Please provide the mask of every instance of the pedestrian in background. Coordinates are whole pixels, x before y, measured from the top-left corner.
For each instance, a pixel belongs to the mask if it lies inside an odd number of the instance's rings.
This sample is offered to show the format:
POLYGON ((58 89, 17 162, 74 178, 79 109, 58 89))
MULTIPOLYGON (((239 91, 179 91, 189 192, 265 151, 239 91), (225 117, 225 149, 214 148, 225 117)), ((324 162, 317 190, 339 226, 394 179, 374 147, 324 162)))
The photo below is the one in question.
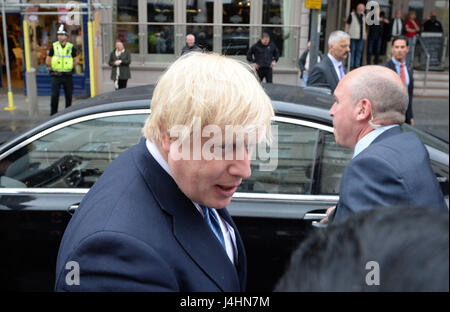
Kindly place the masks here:
POLYGON ((405 23, 403 17, 402 19, 402 14, 401 10, 397 10, 396 9, 394 18, 391 19, 390 24, 389 34, 387 37, 387 41, 388 41, 386 49, 386 54, 387 60, 391 59, 392 55, 391 52, 392 48, 392 44, 391 42, 392 38, 404 35, 405 31, 405 23))
POLYGON ((195 36, 192 34, 188 34, 186 37, 186 45, 182 48, 181 55, 194 51, 201 52, 202 50, 195 42, 195 36))
MULTIPOLYGON (((307 45, 307 49, 304 51, 300 57, 298 62, 300 70, 301 86, 306 88, 308 79, 310 67, 310 41, 308 41, 307 45)), ((323 58, 323 57, 322 53, 318 50, 317 61, 316 63, 320 63, 320 62, 323 58)))
POLYGON ((423 26, 423 31, 426 32, 436 32, 441 33, 443 32, 443 28, 441 22, 437 20, 436 15, 436 11, 431 11, 430 15, 424 23, 423 26))
POLYGON ((126 88, 128 79, 132 78, 130 72, 131 55, 129 51, 125 49, 123 44, 121 40, 117 39, 115 43, 115 49, 111 52, 109 60, 109 64, 112 68, 111 73, 111 79, 114 83, 115 90, 126 88))
POLYGON ((416 18, 416 14, 414 11, 410 11, 407 16, 407 18, 405 22, 405 36, 407 37, 409 49, 406 59, 407 64, 409 64, 413 61, 413 57, 415 57, 411 54, 413 53, 414 47, 416 40, 416 36, 420 31, 420 24, 418 20, 416 18))
POLYGON ((392 48, 391 55, 392 53, 392 58, 388 61, 382 65, 387 67, 393 70, 398 74, 405 85, 408 91, 408 95, 409 99, 408 106, 405 117, 405 122, 409 124, 414 125, 413 111, 412 104, 414 85, 414 80, 413 69, 411 64, 406 63, 406 56, 410 49, 407 38, 404 36, 398 36, 393 39, 391 44, 392 48))
POLYGON ((250 47, 247 54, 247 60, 253 65, 257 72, 261 82, 262 82, 265 77, 267 83, 272 83, 273 73, 272 69, 275 65, 279 58, 279 53, 278 49, 275 44, 270 41, 270 36, 267 32, 263 32, 259 41, 250 47))
POLYGON ((365 12, 365 6, 363 3, 359 3, 356 8, 356 11, 352 12, 349 16, 346 22, 345 30, 350 36, 350 52, 351 50, 350 67, 351 69, 358 68, 361 63, 362 54, 364 42, 367 38, 365 23, 366 19, 365 12))
POLYGON ((340 80, 344 77, 346 73, 344 67, 343 62, 347 57, 350 50, 350 36, 342 31, 338 30, 331 33, 328 39, 329 52, 320 63, 318 63, 311 69, 307 84, 308 86, 325 87, 330 89, 331 93, 333 93, 340 80))
POLYGON ((51 111, 50 115, 57 114, 58 109, 60 90, 61 86, 63 86, 65 97, 65 108, 71 106, 72 99, 73 83, 72 77, 75 67, 78 63, 78 58, 76 48, 72 43, 68 42, 68 33, 64 24, 61 24, 57 31, 57 35, 58 41, 54 42, 49 51, 46 59, 46 63, 50 68, 50 73, 52 78, 51 91, 51 111))
POLYGON ((367 63, 368 65, 372 64, 372 52, 374 55, 374 64, 379 64, 379 58, 381 50, 383 44, 384 34, 384 30, 387 24, 389 24, 389 20, 385 17, 385 13, 380 11, 378 7, 379 20, 379 24, 375 24, 369 25, 368 37, 367 56, 367 63))

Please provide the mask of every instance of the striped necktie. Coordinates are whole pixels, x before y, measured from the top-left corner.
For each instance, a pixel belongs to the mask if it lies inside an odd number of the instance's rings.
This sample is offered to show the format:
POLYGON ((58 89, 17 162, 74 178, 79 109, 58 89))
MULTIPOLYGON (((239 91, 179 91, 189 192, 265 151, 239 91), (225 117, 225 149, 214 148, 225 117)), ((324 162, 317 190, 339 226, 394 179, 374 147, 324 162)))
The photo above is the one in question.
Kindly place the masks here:
POLYGON ((220 224, 215 213, 213 212, 211 208, 201 205, 200 206, 203 212, 204 218, 204 219, 223 247, 226 251, 226 249, 225 243, 222 231, 220 227, 220 224))

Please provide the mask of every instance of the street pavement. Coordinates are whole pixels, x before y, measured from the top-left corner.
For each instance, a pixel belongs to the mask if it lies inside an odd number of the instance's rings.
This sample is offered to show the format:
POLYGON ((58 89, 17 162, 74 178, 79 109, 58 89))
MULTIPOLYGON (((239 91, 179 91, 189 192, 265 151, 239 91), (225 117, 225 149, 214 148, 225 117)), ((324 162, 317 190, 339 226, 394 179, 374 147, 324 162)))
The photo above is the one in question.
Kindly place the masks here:
MULTIPOLYGON (((38 114, 35 116, 30 116, 29 111, 29 104, 22 88, 13 89, 13 98, 16 109, 12 111, 8 111, 4 109, 8 104, 7 88, 0 88, 0 142, 4 142, 12 138, 18 134, 33 127, 50 118, 50 96, 38 96, 38 114)), ((415 98, 413 102, 414 119, 417 127, 428 131, 448 141, 449 139, 449 104, 448 99, 415 98)), ((59 111, 63 110, 65 104, 64 96, 60 96, 59 105, 59 111)), ((73 105, 77 105, 77 103, 83 99, 74 97, 73 100, 73 105)))

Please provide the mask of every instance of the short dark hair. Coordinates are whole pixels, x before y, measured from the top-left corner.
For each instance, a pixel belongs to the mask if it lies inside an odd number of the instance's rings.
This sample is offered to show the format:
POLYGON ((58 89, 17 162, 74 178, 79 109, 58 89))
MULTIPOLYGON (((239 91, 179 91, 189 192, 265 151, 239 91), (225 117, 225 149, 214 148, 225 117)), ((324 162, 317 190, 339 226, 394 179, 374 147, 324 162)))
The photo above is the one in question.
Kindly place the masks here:
POLYGON ((403 35, 398 35, 400 36, 395 36, 392 40, 392 45, 394 45, 394 42, 398 40, 403 40, 405 41, 407 46, 409 46, 408 38, 407 37, 403 35))
POLYGON ((341 222, 333 223, 324 229, 316 229, 315 233, 302 243, 292 256, 290 264, 274 291, 435 291, 449 291, 449 212, 439 213, 426 208, 404 206, 375 209, 355 214, 341 222), (379 266, 379 285, 367 285, 367 276, 370 271, 367 267, 370 261, 376 261, 379 266))
POLYGON ((270 38, 270 34, 266 32, 262 32, 261 37, 262 38, 268 38, 266 37, 270 38))

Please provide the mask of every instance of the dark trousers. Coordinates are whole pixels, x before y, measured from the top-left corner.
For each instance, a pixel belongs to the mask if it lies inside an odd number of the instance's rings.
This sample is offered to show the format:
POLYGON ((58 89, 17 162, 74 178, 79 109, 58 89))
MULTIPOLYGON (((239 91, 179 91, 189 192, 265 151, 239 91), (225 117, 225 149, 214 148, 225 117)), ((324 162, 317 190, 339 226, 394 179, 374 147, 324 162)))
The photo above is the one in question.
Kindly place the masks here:
POLYGON ((351 39, 351 47, 350 45, 351 53, 350 65, 351 69, 352 69, 360 67, 364 41, 363 39, 351 39))
POLYGON ((374 64, 379 64, 379 58, 381 50, 382 44, 382 36, 369 36, 368 40, 367 53, 367 64, 370 65, 371 63, 372 52, 374 52, 375 57, 374 60, 374 64))
POLYGON ((261 82, 262 82, 265 77, 267 83, 272 83, 272 74, 273 76, 272 68, 270 67, 260 67, 257 71, 259 77, 261 82))
POLYGON ((65 96, 65 108, 71 106, 73 85, 72 75, 52 75, 51 96, 51 115, 56 114, 58 110, 59 97, 60 93, 60 88, 62 84, 65 96))
POLYGON ((126 88, 127 86, 127 79, 123 80, 119 79, 118 82, 118 89, 126 88))

